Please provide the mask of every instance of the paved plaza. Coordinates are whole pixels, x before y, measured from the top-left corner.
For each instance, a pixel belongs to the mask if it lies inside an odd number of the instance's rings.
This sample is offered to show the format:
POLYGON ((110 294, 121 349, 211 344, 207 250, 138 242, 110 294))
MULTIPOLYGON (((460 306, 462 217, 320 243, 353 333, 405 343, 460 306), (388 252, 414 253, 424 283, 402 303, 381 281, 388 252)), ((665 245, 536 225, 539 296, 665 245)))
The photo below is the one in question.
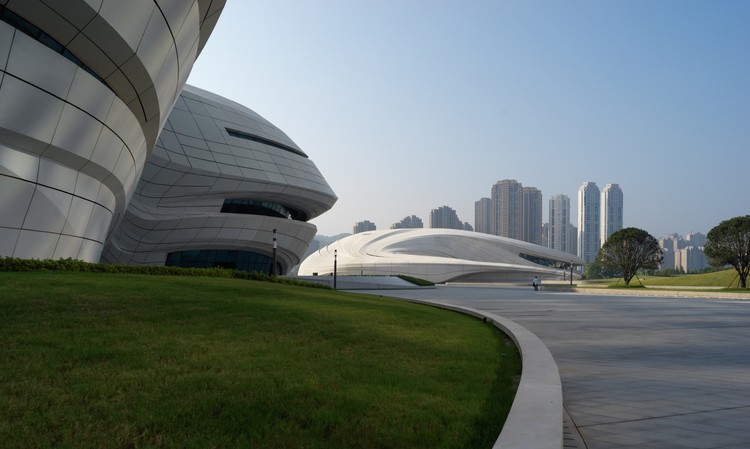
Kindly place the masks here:
POLYGON ((529 287, 440 286, 435 289, 367 292, 376 294, 454 304, 504 316, 526 327, 546 343, 558 364, 562 384, 565 409, 570 417, 565 426, 581 434, 566 436, 565 448, 610 449, 750 449, 750 300, 598 295, 545 291, 535 292, 529 287))

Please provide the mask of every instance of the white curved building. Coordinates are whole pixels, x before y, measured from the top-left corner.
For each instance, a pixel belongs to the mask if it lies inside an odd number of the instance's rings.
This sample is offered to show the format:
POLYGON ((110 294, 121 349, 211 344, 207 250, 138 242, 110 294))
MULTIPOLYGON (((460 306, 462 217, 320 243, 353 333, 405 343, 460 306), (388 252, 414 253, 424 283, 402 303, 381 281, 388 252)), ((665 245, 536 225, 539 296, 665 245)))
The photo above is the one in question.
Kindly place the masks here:
POLYGON ((122 215, 139 179, 146 160, 170 111, 223 8, 225 0, 98 0, 67 0, 63 2, 0 1, 0 193, 0 255, 24 258, 75 258, 93 262, 98 261, 107 235, 122 215))
POLYGON ((335 257, 338 276, 377 275, 406 275, 428 280, 435 283, 452 282, 529 282, 535 275, 545 279, 563 279, 563 270, 571 264, 583 266, 583 260, 570 254, 514 239, 467 231, 446 229, 401 229, 365 232, 349 236, 335 242, 308 256, 301 264, 298 272, 300 276, 329 275, 333 273, 335 257))
POLYGON ((275 229, 277 239, 277 265, 275 273, 283 274, 299 263, 317 229, 307 221, 330 209, 338 199, 313 162, 286 134, 251 110, 230 100, 191 86, 186 86, 175 104, 144 171, 121 225, 116 228, 106 246, 102 261, 114 263, 203 267, 219 266, 250 271, 270 272, 275 229))

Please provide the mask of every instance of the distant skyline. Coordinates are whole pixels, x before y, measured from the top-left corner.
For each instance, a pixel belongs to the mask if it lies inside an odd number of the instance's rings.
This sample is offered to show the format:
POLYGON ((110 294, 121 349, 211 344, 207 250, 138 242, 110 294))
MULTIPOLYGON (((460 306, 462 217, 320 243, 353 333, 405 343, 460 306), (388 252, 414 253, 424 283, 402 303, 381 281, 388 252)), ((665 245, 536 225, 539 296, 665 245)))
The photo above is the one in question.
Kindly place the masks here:
MULTIPOLYGON (((279 2, 228 2, 215 30, 194 67, 188 82, 246 105, 282 129, 311 157, 340 199, 330 211, 312 221, 323 236, 350 232, 355 223, 369 219, 382 230, 412 214, 426 221, 431 210, 445 205, 455 209, 460 220, 474 224, 474 202, 490 195, 491 186, 504 178, 541 189, 544 205, 553 194, 571 197, 571 218, 577 214, 576 191, 584 181, 620 185, 624 193, 624 226, 641 227, 656 237, 672 233, 707 232, 722 220, 750 213, 745 197, 750 151, 750 3, 744 0, 715 2, 684 0, 599 2, 595 1, 412 1, 357 2, 292 0, 279 2)), ((548 209, 544 206, 543 221, 548 222, 548 209)))

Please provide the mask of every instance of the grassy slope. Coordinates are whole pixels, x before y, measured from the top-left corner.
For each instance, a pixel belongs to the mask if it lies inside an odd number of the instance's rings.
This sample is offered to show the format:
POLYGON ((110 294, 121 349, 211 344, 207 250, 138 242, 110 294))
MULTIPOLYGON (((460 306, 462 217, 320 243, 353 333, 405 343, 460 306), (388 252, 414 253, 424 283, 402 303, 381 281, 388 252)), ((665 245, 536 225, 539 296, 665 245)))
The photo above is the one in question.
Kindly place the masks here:
POLYGON ((733 269, 709 273, 697 274, 682 276, 667 277, 647 276, 643 283, 646 286, 652 285, 667 286, 686 286, 695 287, 700 286, 723 287, 737 287, 737 277, 736 279, 737 272, 733 269))
MULTIPOLYGON (((700 287, 733 289, 741 292, 748 290, 739 289, 737 274, 734 269, 729 269, 721 271, 709 273, 664 277, 658 276, 649 276, 643 277, 639 275, 641 282, 634 278, 630 282, 630 287, 640 287, 642 283, 644 287, 657 286, 675 287, 677 290, 681 287, 686 287, 693 288, 700 287)), ((583 287, 607 287, 612 286, 625 287, 621 278, 612 278, 610 279, 595 279, 586 281, 583 287)))
POLYGON ((0 273, 0 437, 3 448, 38 447, 80 448, 189 447, 317 448, 490 447, 500 430, 499 423, 512 402, 512 385, 521 368, 517 352, 496 330, 471 318, 428 307, 346 293, 229 279, 191 278, 128 275, 46 272, 38 273, 0 273))

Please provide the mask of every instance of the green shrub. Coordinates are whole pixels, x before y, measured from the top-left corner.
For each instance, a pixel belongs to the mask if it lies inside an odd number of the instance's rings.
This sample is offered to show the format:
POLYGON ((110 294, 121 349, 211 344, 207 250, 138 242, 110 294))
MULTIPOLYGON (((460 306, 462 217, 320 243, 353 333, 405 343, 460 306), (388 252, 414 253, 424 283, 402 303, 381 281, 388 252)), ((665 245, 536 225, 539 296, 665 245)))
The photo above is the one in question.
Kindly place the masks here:
POLYGON ((264 273, 235 270, 216 267, 212 268, 187 268, 168 266, 144 266, 91 263, 70 258, 57 260, 47 259, 24 259, 8 257, 0 258, 0 272, 58 271, 97 273, 115 273, 178 276, 196 276, 220 278, 231 278, 269 282, 297 286, 330 289, 327 285, 288 278, 273 276, 264 273))

